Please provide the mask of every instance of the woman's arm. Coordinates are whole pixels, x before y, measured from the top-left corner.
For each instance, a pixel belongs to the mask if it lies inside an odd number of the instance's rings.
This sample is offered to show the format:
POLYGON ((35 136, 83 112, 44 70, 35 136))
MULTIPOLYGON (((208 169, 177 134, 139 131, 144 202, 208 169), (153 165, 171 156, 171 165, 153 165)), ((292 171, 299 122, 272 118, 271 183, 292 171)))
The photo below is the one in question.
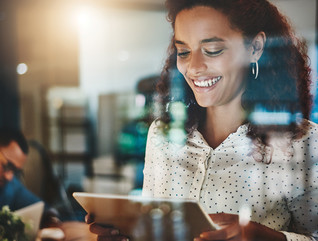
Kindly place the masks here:
POLYGON ((245 225, 240 224, 238 215, 224 213, 220 213, 216 214, 209 214, 214 223, 218 224, 222 228, 216 231, 206 232, 202 233, 199 237, 195 239, 195 241, 212 240, 230 240, 259 241, 285 241, 287 240, 284 234, 280 232, 274 230, 258 223, 254 222, 250 222, 245 225))

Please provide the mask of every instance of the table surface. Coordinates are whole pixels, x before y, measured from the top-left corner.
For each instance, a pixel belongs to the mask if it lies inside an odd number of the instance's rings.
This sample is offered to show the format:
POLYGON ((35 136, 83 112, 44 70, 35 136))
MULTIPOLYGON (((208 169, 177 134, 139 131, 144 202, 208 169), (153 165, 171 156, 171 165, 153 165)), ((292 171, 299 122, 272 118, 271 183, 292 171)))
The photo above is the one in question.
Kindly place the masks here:
MULTIPOLYGON (((83 222, 73 221, 69 221, 67 222, 63 222, 59 228, 62 229, 65 235, 65 239, 62 240, 64 241, 95 241, 97 240, 97 236, 89 231, 89 225, 83 222)), ((39 238, 35 241, 39 241, 41 239, 39 238)))

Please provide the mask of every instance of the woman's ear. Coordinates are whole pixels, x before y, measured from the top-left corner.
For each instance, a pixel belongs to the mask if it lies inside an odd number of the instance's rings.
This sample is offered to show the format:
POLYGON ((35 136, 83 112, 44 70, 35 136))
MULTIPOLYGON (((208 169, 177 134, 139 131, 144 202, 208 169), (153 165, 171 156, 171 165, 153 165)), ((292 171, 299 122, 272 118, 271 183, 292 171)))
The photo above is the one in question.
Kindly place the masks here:
POLYGON ((257 62, 260 58, 262 55, 266 41, 266 34, 263 32, 259 32, 254 38, 251 45, 252 50, 251 61, 252 62, 257 62))

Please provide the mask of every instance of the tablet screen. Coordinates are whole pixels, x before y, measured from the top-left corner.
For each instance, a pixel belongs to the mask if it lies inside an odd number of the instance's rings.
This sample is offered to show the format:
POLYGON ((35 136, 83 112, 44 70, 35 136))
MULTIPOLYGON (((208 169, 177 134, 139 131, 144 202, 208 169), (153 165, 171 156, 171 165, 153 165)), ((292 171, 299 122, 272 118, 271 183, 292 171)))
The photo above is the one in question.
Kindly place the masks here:
POLYGON ((135 241, 145 241, 154 240, 179 241, 193 240, 193 238, 198 237, 201 232, 215 230, 215 226, 207 214, 203 210, 199 203, 193 200, 187 199, 164 199, 146 198, 138 196, 111 195, 107 194, 78 193, 74 193, 73 196, 82 206, 87 212, 95 215, 95 221, 100 224, 108 225, 112 225, 120 230, 122 234, 126 235, 135 241))

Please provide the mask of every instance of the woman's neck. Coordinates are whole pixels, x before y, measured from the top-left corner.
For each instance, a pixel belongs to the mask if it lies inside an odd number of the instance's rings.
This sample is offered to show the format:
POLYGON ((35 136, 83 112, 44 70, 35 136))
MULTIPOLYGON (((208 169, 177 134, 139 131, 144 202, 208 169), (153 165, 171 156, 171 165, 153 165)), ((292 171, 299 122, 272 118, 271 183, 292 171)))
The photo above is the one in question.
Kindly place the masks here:
POLYGON ((246 119, 246 115, 244 110, 240 103, 231 103, 227 105, 218 106, 214 107, 207 107, 206 120, 203 127, 201 131, 205 139, 212 148, 218 147, 229 135, 237 130, 239 126, 240 126, 244 123, 246 119))

